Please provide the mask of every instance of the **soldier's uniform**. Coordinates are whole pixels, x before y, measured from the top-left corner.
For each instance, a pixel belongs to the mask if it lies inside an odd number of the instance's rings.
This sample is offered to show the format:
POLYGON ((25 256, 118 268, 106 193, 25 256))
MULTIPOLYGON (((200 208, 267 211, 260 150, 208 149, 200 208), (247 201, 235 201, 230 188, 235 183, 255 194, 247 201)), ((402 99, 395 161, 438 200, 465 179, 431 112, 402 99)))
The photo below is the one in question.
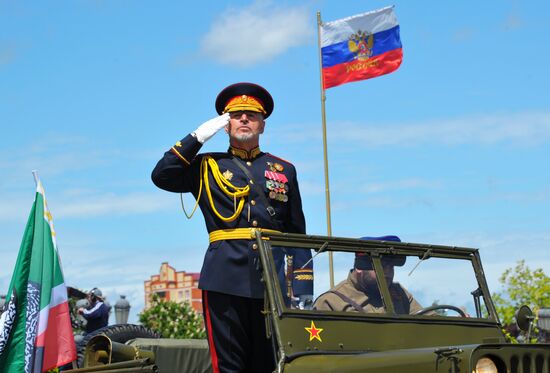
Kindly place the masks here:
MULTIPOLYGON (((341 282, 328 291, 320 295, 314 303, 313 308, 318 310, 341 311, 376 313, 384 313, 386 312, 378 286, 374 283, 367 287, 358 280, 355 269, 366 270, 373 270, 372 260, 369 256, 363 253, 356 253, 355 258, 354 269, 350 271, 347 279, 341 282)), ((415 300, 411 294, 398 283, 392 282, 388 286, 394 309, 397 314, 411 314, 422 309, 422 306, 415 300)), ((394 256, 387 256, 382 258, 382 265, 403 266, 407 258, 402 255, 396 255, 394 256)), ((398 236, 385 236, 381 237, 362 237, 363 240, 376 240, 401 242, 398 236)))
MULTIPOLYGON (((254 236, 254 229, 296 233, 305 233, 305 223, 295 168, 291 163, 256 148, 248 151, 231 147, 227 152, 198 154, 202 144, 190 133, 166 152, 153 171, 152 178, 157 187, 173 192, 189 192, 194 195, 203 214, 210 241, 204 260, 198 285, 203 291, 203 306, 213 363, 214 371, 242 371, 244 365, 255 371, 264 371, 272 368, 274 363, 273 357, 265 358, 273 348, 266 342, 264 318, 262 314, 264 293, 264 287, 260 280, 259 257, 254 236), (251 351, 264 348, 265 354, 251 351)), ((311 262, 306 268, 300 269, 311 257, 311 252, 304 250, 291 250, 273 249, 273 256, 283 279, 285 255, 292 255, 295 270, 291 273, 294 295, 313 294, 313 272, 311 262)), ((227 101, 240 94, 245 101, 251 95, 249 88, 260 87, 253 85, 234 85, 227 88, 217 97, 216 107, 220 115, 227 101)), ((269 103, 271 96, 261 87, 253 92, 261 101, 269 103)), ((270 114, 273 106, 272 102, 266 117, 270 114)))
MULTIPOLYGON (((193 136, 188 135, 167 152, 154 169, 152 176, 154 183, 160 188, 174 192, 191 192, 199 202, 210 238, 210 244, 207 250, 199 282, 200 289, 245 297, 263 299, 265 287, 261 284, 258 266, 259 257, 256 244, 252 234, 252 228, 258 228, 293 233, 305 233, 305 222, 295 168, 292 164, 257 148, 249 152, 231 147, 228 152, 197 154, 201 145, 193 136), (276 213, 271 216, 263 199, 252 185, 246 174, 236 165, 235 160, 247 168, 261 188, 276 213), (277 193, 287 198, 269 199, 270 191, 266 185, 274 184, 274 178, 279 178, 285 193, 277 193), (229 196, 216 181, 217 177, 222 178, 234 186, 238 197, 229 196), (232 221, 223 221, 216 212, 224 218, 236 215, 232 221), (270 165, 277 165, 281 171, 271 171, 270 165), (205 170, 209 177, 203 178, 205 170), (199 199, 199 192, 202 184, 202 191, 199 199), (248 187, 246 192, 242 191, 243 187, 248 187)), ((307 269, 293 271, 294 282, 293 289, 296 294, 312 294, 312 278, 305 280, 298 274, 313 273, 310 265, 307 269)), ((300 268, 310 257, 309 251, 297 250, 294 254, 294 268, 300 268)), ((284 252, 275 250, 275 261, 282 264, 284 252)))
MULTIPOLYGON (((339 283, 332 289, 319 296, 315 302, 313 308, 317 310, 358 312, 375 313, 385 313, 386 311, 378 289, 374 289, 369 295, 358 285, 355 271, 350 271, 347 279, 339 283)), ((422 306, 415 300, 411 294, 398 283, 392 283, 389 289, 396 314, 412 314, 422 309, 422 306)))

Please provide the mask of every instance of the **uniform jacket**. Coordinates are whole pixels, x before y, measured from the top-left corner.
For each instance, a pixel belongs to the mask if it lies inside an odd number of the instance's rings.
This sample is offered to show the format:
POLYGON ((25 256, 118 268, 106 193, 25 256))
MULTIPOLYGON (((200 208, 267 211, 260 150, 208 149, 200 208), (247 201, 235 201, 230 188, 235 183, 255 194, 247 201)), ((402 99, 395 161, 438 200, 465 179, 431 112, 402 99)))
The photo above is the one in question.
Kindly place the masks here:
MULTIPOLYGON (((209 233, 217 230, 237 228, 263 228, 292 233, 305 233, 305 224, 295 167, 290 163, 267 153, 261 152, 258 147, 250 152, 238 149, 230 148, 228 152, 197 154, 202 145, 193 136, 188 135, 165 153, 152 172, 152 180, 159 188, 173 192, 191 192, 198 201, 209 233), (242 211, 234 221, 225 222, 214 213, 206 192, 207 186, 203 183, 200 197, 199 192, 201 185, 201 164, 204 156, 212 156, 224 177, 237 187, 251 186, 242 211), (269 198, 269 181, 266 171, 272 172, 275 162, 280 170, 274 172, 286 180, 285 193, 287 200, 283 201, 269 198), (276 213, 273 220, 268 212, 266 204, 243 171, 234 163, 233 158, 237 159, 252 175, 276 213)), ((264 298, 264 287, 260 281, 259 256, 254 240, 233 240, 219 240, 210 243, 206 252, 199 282, 200 289, 253 298, 264 298)), ((223 217, 231 216, 236 210, 237 201, 223 193, 209 172, 208 182, 214 206, 223 217)), ((303 270, 296 269, 292 274, 294 295, 313 294, 313 279, 312 264, 303 270)), ((291 250, 273 249, 274 258, 282 278, 282 273, 285 254, 293 255, 294 268, 299 268, 312 257, 309 250, 291 250)))
POLYGON ((97 301, 92 307, 88 309, 84 309, 82 315, 87 321, 86 327, 85 329, 86 333, 90 333, 96 330, 108 325, 108 322, 110 307, 101 301, 97 301))
MULTIPOLYGON (((357 283, 355 272, 351 271, 347 279, 338 284, 331 290, 320 295, 315 302, 313 308, 319 310, 342 311, 357 312, 355 308, 351 304, 335 293, 337 292, 352 300, 360 306, 366 313, 386 313, 384 306, 378 290, 378 294, 370 296, 360 289, 357 283)), ((397 314, 411 314, 422 309, 422 307, 413 297, 413 296, 398 283, 392 283, 390 286, 390 294, 397 314)))

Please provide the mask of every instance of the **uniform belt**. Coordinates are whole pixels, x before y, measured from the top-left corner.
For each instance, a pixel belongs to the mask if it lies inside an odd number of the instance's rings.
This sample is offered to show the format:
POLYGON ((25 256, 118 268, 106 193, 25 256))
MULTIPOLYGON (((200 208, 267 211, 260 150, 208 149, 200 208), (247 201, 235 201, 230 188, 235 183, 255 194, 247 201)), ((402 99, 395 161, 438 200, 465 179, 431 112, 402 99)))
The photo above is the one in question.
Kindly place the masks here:
POLYGON ((250 240, 256 238, 256 231, 271 233, 282 233, 279 231, 270 229, 258 228, 236 228, 232 229, 225 229, 213 231, 209 233, 209 241, 210 243, 222 240, 235 240, 239 239, 244 240, 250 240))

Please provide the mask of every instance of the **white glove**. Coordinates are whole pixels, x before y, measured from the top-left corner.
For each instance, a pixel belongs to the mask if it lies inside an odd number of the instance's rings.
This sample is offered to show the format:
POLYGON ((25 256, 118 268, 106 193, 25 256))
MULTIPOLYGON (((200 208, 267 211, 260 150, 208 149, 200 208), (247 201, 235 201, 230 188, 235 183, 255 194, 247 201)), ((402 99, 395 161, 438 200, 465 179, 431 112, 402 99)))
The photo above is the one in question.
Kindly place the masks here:
POLYGON ((194 131, 194 135, 201 144, 203 144, 217 133, 221 129, 225 127, 229 122, 229 117, 230 119, 229 113, 225 113, 206 122, 202 124, 194 131))

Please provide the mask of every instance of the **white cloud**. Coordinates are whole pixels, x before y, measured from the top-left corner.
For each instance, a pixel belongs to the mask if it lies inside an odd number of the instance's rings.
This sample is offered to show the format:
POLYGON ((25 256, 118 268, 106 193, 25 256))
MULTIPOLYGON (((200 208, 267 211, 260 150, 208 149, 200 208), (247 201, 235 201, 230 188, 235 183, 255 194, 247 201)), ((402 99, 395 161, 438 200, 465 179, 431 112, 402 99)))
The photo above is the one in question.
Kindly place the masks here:
POLYGON ((257 1, 248 7, 239 9, 233 8, 227 9, 215 20, 207 34, 203 37, 201 46, 204 53, 215 60, 224 64, 245 67, 270 60, 291 48, 306 44, 311 40, 314 28, 310 23, 310 12, 303 6, 285 8, 271 4, 271 2, 257 1))
POLYGON ((542 266, 544 268, 548 260, 546 253, 547 242, 550 242, 550 232, 546 231, 518 231, 516 232, 479 231, 431 232, 410 233, 406 239, 408 242, 418 242, 475 248, 479 248, 481 256, 483 261, 495 265, 511 267, 519 260, 526 259, 526 264, 534 268, 542 266))
POLYGON ((507 31, 511 31, 520 29, 524 24, 523 20, 517 12, 513 12, 509 14, 508 14, 502 25, 504 30, 507 31))
POLYGON ((388 191, 416 189, 436 189, 441 187, 442 182, 438 181, 425 180, 417 178, 412 178, 408 179, 396 180, 386 182, 372 183, 368 183, 360 190, 366 193, 376 193, 388 191))
POLYGON ((543 188, 533 190, 525 192, 514 192, 500 193, 495 196, 500 199, 512 202, 521 203, 542 203, 548 201, 550 198, 550 188, 543 186, 543 188))
POLYGON ((413 143, 417 145, 427 143, 447 145, 472 144, 492 144, 509 141, 530 145, 543 143, 550 140, 550 113, 538 113, 526 112, 515 114, 493 114, 416 123, 392 125, 382 125, 374 126, 354 124, 335 124, 339 130, 332 134, 332 141, 347 139, 353 141, 359 141, 369 146, 379 145, 404 145, 413 143))
POLYGON ((60 176, 71 170, 71 172, 98 167, 104 167, 110 163, 118 151, 95 148, 83 156, 82 149, 87 143, 86 138, 82 137, 51 134, 43 136, 42 140, 23 148, 16 146, 4 148, 0 151, 0 170, 7 178, 0 180, 0 185, 10 185, 28 182, 28 185, 34 185, 30 170, 38 170, 42 179, 60 176))
MULTIPOLYGON (((161 211, 167 209, 173 210, 176 199, 175 195, 163 193, 146 193, 138 192, 123 194, 91 192, 87 194, 75 194, 71 191, 62 195, 57 195, 53 198, 48 197, 49 205, 53 212, 55 218, 81 218, 94 217, 106 215, 131 215, 149 213, 161 211), (52 200, 59 201, 63 202, 52 204, 52 200)), ((34 195, 29 194, 24 198, 6 199, 0 200, 0 221, 4 221, 11 222, 16 221, 23 222, 28 216, 33 200, 34 195)))
POLYGON ((169 208, 173 209, 174 199, 165 194, 153 193, 131 193, 124 195, 119 195, 112 193, 98 195, 93 195, 75 200, 69 200, 61 206, 57 207, 55 215, 61 217, 88 217, 106 215, 131 215, 139 213, 149 213, 169 208))
POLYGON ((525 264, 532 270, 542 268, 547 275, 549 274, 550 260, 546 254, 547 247, 546 243, 550 241, 550 232, 538 231, 519 231, 511 233, 489 232, 457 232, 445 234, 430 234, 418 240, 422 242, 441 243, 460 246, 479 248, 479 252, 483 263, 484 270, 490 290, 493 292, 501 291, 502 286, 499 281, 500 277, 505 270, 509 268, 514 268, 517 262, 521 260, 525 260, 525 264))
POLYGON ((171 208, 177 203, 177 195, 167 193, 141 192, 145 184, 148 189, 151 185, 143 175, 137 180, 116 171, 120 177, 98 185, 97 180, 80 177, 85 169, 88 176, 97 169, 101 170, 98 177, 109 174, 117 164, 126 161, 125 155, 117 150, 96 148, 82 156, 81 147, 86 145, 87 140, 83 137, 56 135, 47 135, 45 140, 31 144, 25 149, 13 148, 0 150, 0 171, 4 177, 0 181, 0 222, 24 222, 28 215, 34 198, 35 188, 31 170, 37 169, 46 190, 46 195, 55 218, 62 217, 94 217, 104 215, 127 215, 149 213, 171 208))
MULTIPOLYGON (((523 113, 503 114, 498 113, 483 115, 451 118, 412 123, 386 123, 368 124, 350 121, 336 121, 327 124, 329 142, 337 144, 345 144, 346 148, 351 149, 350 143, 360 143, 365 147, 387 146, 391 145, 416 146, 429 144, 447 146, 470 144, 479 145, 490 145, 507 142, 513 142, 514 144, 531 146, 543 144, 550 141, 550 112, 521 112, 523 113)), ((278 127, 276 134, 286 141, 293 142, 310 143, 313 136, 321 137, 321 133, 318 124, 298 127, 289 125, 278 127), (287 130, 292 127, 292 131, 287 130)))
POLYGON ((513 141, 523 143, 532 144, 544 142, 550 140, 550 113, 524 113, 509 115, 490 115, 466 118, 451 119, 433 122, 405 124, 394 126, 367 127, 351 126, 343 126, 334 137, 354 134, 356 140, 360 137, 361 141, 365 141, 371 145, 408 144, 412 142, 418 143, 429 143, 450 145, 469 144, 492 144, 507 141, 513 141))

